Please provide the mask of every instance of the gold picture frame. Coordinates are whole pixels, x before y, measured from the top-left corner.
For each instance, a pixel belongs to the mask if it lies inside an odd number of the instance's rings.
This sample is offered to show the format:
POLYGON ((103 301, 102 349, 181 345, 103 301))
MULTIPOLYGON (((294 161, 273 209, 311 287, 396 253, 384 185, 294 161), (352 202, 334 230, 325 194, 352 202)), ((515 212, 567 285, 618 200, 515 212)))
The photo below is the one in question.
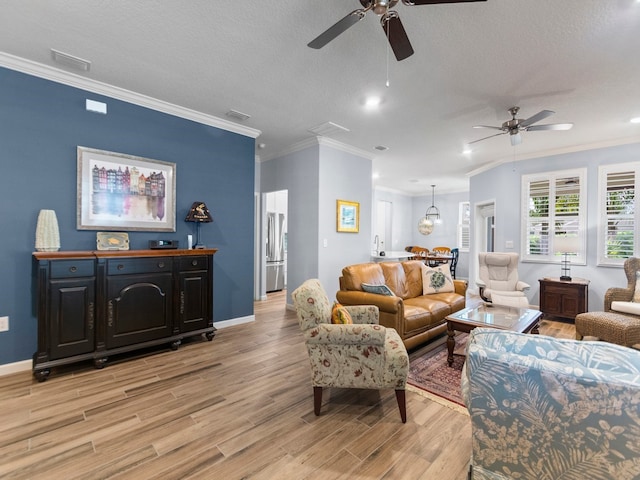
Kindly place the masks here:
POLYGON ((337 200, 336 219, 338 232, 355 233, 359 233, 359 216, 360 218, 359 210, 360 204, 357 202, 341 200, 337 200))

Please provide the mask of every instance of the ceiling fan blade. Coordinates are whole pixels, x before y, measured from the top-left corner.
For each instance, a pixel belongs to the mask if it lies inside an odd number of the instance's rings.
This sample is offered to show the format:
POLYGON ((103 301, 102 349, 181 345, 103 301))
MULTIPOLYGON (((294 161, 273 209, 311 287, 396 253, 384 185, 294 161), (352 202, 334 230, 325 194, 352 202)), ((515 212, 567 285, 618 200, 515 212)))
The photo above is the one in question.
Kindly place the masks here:
POLYGON ((390 11, 381 17, 381 23, 395 56, 398 61, 403 60, 414 54, 414 51, 397 12, 393 11, 390 11))
POLYGON ((403 3, 407 5, 431 5, 438 4, 457 3, 470 2, 485 1, 487 0, 403 0, 403 3))
POLYGON ((308 46, 315 49, 319 49, 321 48, 361 20, 366 15, 366 10, 359 9, 352 12, 344 17, 309 43, 308 46))
POLYGON ((518 132, 514 133, 511 133, 510 136, 511 145, 514 146, 518 145, 522 143, 522 138, 520 133, 518 132))
POLYGON ((573 127, 573 123, 567 123, 563 124, 553 124, 535 125, 530 126, 524 129, 530 131, 556 130, 569 130, 573 127))
POLYGON ((546 110, 542 110, 536 114, 524 120, 517 125, 521 128, 524 128, 529 126, 554 114, 554 111, 546 110))
POLYGON ((469 142, 468 141, 467 145, 470 145, 496 136, 502 135, 508 133, 506 132, 502 132, 493 135, 469 142))
POLYGON ((490 129, 501 130, 502 132, 503 128, 502 127, 494 126, 480 125, 476 125, 472 127, 475 128, 483 128, 490 129))

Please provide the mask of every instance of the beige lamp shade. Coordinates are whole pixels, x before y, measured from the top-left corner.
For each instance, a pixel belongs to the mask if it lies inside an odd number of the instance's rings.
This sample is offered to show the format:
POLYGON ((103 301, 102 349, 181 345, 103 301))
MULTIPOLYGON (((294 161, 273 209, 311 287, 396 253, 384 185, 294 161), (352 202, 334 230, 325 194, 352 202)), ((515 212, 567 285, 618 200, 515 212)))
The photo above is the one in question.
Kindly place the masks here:
POLYGON ((554 236, 554 253, 569 254, 578 254, 580 247, 579 237, 571 235, 573 236, 554 236))

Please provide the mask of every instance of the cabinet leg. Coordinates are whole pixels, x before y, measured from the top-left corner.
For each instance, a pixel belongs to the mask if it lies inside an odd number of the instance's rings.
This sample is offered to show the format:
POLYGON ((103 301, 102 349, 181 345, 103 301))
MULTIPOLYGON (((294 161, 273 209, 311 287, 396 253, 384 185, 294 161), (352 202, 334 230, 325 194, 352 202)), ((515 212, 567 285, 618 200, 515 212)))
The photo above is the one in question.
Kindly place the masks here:
POLYGON ((212 341, 215 335, 215 332, 207 332, 205 335, 208 341, 212 341))
POLYGON ((34 377, 35 377, 38 382, 44 382, 48 377, 50 373, 50 369, 45 369, 41 370, 38 370, 33 372, 34 377))
POLYGON ((108 360, 108 357, 104 357, 102 358, 98 358, 94 359, 94 366, 96 369, 100 369, 104 368, 108 360))
POLYGON ((181 342, 180 340, 177 340, 171 343, 171 349, 174 351, 178 350, 179 346, 180 346, 181 342))

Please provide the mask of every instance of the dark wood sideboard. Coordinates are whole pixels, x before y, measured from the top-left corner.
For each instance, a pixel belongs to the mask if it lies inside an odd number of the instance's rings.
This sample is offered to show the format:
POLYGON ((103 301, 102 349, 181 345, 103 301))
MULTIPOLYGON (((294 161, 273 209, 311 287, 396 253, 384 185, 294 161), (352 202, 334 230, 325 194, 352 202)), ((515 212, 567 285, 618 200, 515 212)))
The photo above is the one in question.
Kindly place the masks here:
POLYGON ((174 350, 178 348, 183 338, 204 334, 211 341, 217 331, 213 325, 213 257, 217 249, 174 250, 160 250, 34 252, 33 259, 34 299, 38 322, 38 346, 33 358, 33 374, 38 381, 45 381, 53 367, 92 359, 96 368, 102 368, 110 356, 156 345, 167 344, 174 350))
POLYGON ((540 289, 540 310, 545 314, 575 320, 576 315, 586 312, 588 308, 588 290, 589 280, 578 278, 574 278, 568 281, 561 280, 558 278, 543 278, 539 279, 540 289))

